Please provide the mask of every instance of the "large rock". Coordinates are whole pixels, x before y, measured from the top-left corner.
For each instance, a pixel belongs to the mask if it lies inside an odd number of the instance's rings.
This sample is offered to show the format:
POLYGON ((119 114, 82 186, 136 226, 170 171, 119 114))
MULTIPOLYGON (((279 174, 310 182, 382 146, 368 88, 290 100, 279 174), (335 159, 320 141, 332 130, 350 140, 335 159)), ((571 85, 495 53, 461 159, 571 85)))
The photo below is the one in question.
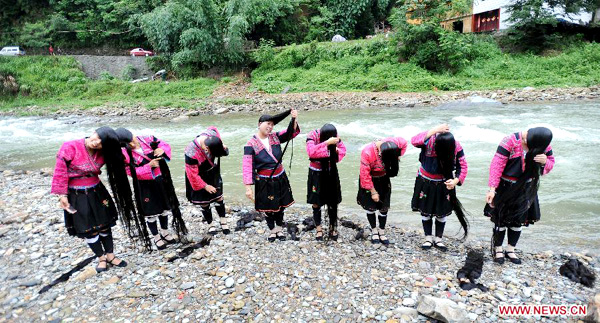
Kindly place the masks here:
POLYGON ((422 296, 419 300, 417 308, 418 312, 425 316, 439 320, 443 322, 469 322, 468 316, 466 311, 458 307, 456 303, 450 300, 428 296, 422 296))

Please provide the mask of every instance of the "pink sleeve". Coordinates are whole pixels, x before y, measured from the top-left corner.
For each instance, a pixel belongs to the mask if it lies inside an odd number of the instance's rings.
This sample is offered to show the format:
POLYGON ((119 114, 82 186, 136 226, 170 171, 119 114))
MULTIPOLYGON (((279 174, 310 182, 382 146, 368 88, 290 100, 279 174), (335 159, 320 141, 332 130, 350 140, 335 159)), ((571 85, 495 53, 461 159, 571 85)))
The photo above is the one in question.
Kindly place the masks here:
POLYGON ((68 194, 68 182, 67 161, 71 161, 74 157, 75 151, 73 146, 67 144, 63 144, 57 153, 55 169, 54 172, 51 187, 51 193, 61 195, 68 194))
POLYGON ((412 145, 418 148, 422 148, 425 144, 425 142, 428 131, 424 131, 412 137, 411 142, 412 145))
POLYGON ((327 146, 325 142, 317 144, 315 144, 315 140, 312 136, 311 137, 307 139, 306 145, 306 149, 308 154, 309 159, 314 159, 325 158, 329 156, 329 151, 327 146))
POLYGON ((458 141, 456 141, 456 147, 455 151, 458 161, 458 165, 460 170, 458 173, 459 184, 462 185, 464 182, 468 173, 468 163, 467 163, 463 148, 462 147, 458 141))
POLYGON ((253 175, 254 171, 254 151, 252 146, 248 145, 244 147, 244 152, 242 164, 243 180, 244 185, 253 185, 254 183, 253 175))
MULTIPOLYGON (((151 180, 155 178, 154 174, 153 174, 151 166, 148 164, 144 164, 146 165, 137 167, 139 166, 134 165, 135 170, 136 174, 136 178, 139 180, 151 180)), ((131 176, 130 165, 129 167, 130 160, 128 152, 127 153, 126 148, 122 148, 122 152, 124 156, 125 169, 127 174, 127 175, 131 176)))
POLYGON ((192 186, 192 189, 197 191, 205 188, 207 184, 206 183, 198 174, 198 165, 193 165, 185 163, 185 170, 186 176, 189 181, 191 186, 192 186))
POLYGON ((406 140, 404 138, 400 137, 394 137, 393 140, 396 144, 401 150, 401 152, 400 156, 402 156, 405 154, 408 145, 406 140))
POLYGON ((511 136, 508 136, 503 139, 498 147, 496 152, 491 162, 488 186, 496 188, 499 186, 501 176, 508 161, 510 155, 511 143, 511 136))
POLYGON ((371 169, 369 161, 369 155, 366 151, 366 147, 361 154, 360 176, 360 187, 364 189, 370 190, 373 189, 374 185, 373 186, 372 178, 370 173, 371 169))
POLYGON ((338 153, 338 162, 339 162, 345 157, 346 153, 346 148, 343 142, 340 140, 337 145, 338 153))
POLYGON ((547 160, 543 170, 542 175, 546 175, 547 174, 552 170, 555 163, 555 160, 551 146, 548 146, 545 153, 547 156, 547 160))
POLYGON ((160 143, 159 143, 158 147, 164 150, 165 154, 166 155, 168 160, 172 159, 171 158, 171 148, 169 144, 162 140, 159 140, 160 143))

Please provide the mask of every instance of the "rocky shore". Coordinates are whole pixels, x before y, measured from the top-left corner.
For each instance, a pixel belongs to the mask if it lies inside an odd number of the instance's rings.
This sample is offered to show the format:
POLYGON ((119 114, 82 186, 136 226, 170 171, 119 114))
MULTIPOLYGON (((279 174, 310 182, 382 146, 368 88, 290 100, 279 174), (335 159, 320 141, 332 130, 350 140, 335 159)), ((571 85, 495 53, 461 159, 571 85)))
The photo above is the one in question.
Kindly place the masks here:
MULTIPOLYGON (((427 321, 462 322, 528 321, 555 322, 584 320, 584 317, 550 316, 511 317, 499 315, 498 305, 534 304, 587 304, 600 301, 599 287, 588 288, 570 281, 558 273, 558 269, 568 258, 576 257, 598 275, 600 271, 600 256, 596 250, 570 254, 556 254, 551 251, 520 254, 525 263, 497 265, 490 260, 487 246, 475 241, 464 244, 449 240, 450 250, 445 253, 435 250, 420 250, 421 235, 417 232, 391 227, 387 235, 394 244, 384 247, 359 239, 355 230, 340 226, 340 241, 314 241, 314 231, 302 231, 302 221, 309 215, 293 209, 286 213, 286 220, 300 225, 299 241, 268 242, 265 222, 253 221, 229 235, 217 234, 205 248, 197 249, 187 257, 169 261, 187 246, 176 244, 161 252, 143 253, 128 240, 120 226, 114 228, 117 255, 130 262, 127 268, 111 268, 105 273, 95 273, 95 261, 67 281, 56 285, 46 293, 38 294, 41 288, 92 254, 84 242, 67 235, 55 197, 49 194, 51 177, 48 172, 0 171, 0 302, 0 321, 64 321, 128 321, 232 322, 307 321, 348 322, 352 321, 411 322, 427 321), (485 256, 483 273, 479 281, 490 290, 484 293, 478 289, 464 291, 458 285, 455 272, 463 265, 467 251, 472 248, 484 250, 485 256)), ((193 241, 199 241, 208 229, 198 209, 183 202, 182 211, 193 241)), ((249 205, 228 205, 229 226, 235 229, 237 220, 251 212, 249 205)), ((597 305, 588 305, 588 312, 597 311, 597 305)), ((360 225, 362 219, 348 219, 360 225)))
POLYGON ((483 100, 488 103, 508 104, 518 102, 562 102, 600 99, 600 85, 582 88, 537 88, 529 87, 517 89, 476 91, 442 91, 415 93, 383 92, 325 92, 268 94, 252 90, 249 83, 239 82, 226 84, 216 89, 212 96, 204 100, 190 102, 192 108, 163 107, 148 109, 141 105, 116 103, 85 109, 50 109, 45 107, 33 106, 1 111, 0 115, 38 115, 61 116, 126 116, 147 119, 172 119, 176 122, 196 115, 218 115, 232 113, 256 113, 279 110, 292 107, 302 110, 326 110, 393 107, 400 108, 409 108, 417 106, 435 106, 452 102, 478 103, 483 100))

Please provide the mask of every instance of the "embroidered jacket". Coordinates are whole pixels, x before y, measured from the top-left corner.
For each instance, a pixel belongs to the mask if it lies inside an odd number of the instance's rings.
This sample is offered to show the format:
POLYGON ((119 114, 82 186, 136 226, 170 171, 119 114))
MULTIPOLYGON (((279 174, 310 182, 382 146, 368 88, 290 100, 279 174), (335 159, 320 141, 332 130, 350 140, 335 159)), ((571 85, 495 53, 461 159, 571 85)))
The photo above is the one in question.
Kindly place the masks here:
MULTIPOLYGON (((435 134, 430 137, 426 140, 427 131, 415 135, 411 140, 412 145, 422 150, 419 156, 419 160, 421 163, 418 174, 426 178, 434 180, 444 180, 443 175, 438 168, 438 162, 435 150, 435 143, 437 135, 435 134)), ((455 163, 454 165, 455 177, 459 179, 458 185, 462 185, 466 178, 468 171, 468 166, 463 149, 458 140, 455 140, 455 163)))
MULTIPOLYGON (((309 167, 314 170, 322 170, 321 163, 313 159, 317 159, 328 158, 330 154, 328 147, 324 142, 320 142, 320 130, 313 130, 308 134, 306 142, 306 148, 310 163, 309 167)), ((338 153, 338 163, 345 157, 346 153, 346 148, 342 141, 340 140, 337 145, 338 153)))
POLYGON ((210 126, 202 133, 195 138, 185 149, 185 170, 186 176, 194 190, 197 191, 205 188, 207 184, 200 176, 200 169, 208 169, 214 166, 215 157, 211 156, 208 151, 203 150, 198 140, 201 137, 217 136, 217 137, 221 138, 220 134, 215 126, 210 126))
MULTIPOLYGON (((282 152, 281 143, 284 143, 296 137, 300 132, 300 128, 297 124, 295 131, 290 134, 287 133, 287 129, 274 133, 269 134, 268 138, 271 149, 270 151, 266 149, 260 139, 255 135, 248 141, 244 147, 244 153, 242 166, 243 176, 243 181, 245 185, 254 185, 254 176, 258 176, 259 171, 266 171, 273 170, 282 156, 282 152)), ((275 173, 274 176, 280 175, 284 172, 282 163, 281 162, 278 168, 281 169, 275 173)))
MULTIPOLYGON (((501 141, 491 162, 489 180, 488 186, 498 188, 501 178, 512 181, 516 181, 523 173, 525 169, 525 154, 523 150, 521 134, 518 132, 505 137, 502 141, 501 141)), ((555 160, 551 146, 549 145, 546 150, 547 160, 542 172, 542 176, 550 172, 554 166, 555 160)))
MULTIPOLYGON (((385 169, 379 151, 376 146, 376 141, 364 147, 361 154, 360 177, 360 187, 364 189, 370 190, 374 187, 372 179, 374 177, 380 177, 385 175, 385 169)), ((391 137, 382 139, 383 142, 390 141, 394 142, 399 147, 401 151, 400 155, 403 156, 407 148, 407 141, 401 137, 391 137)))
POLYGON ((85 147, 85 139, 77 139, 79 140, 68 141, 63 144, 57 153, 56 164, 51 187, 51 193, 58 194, 68 194, 68 188, 73 188, 77 189, 91 187, 96 185, 100 182, 99 175, 101 172, 101 168, 104 164, 104 159, 100 150, 96 151, 92 156, 85 147))
MULTIPOLYGON (((171 159, 171 148, 169 144, 153 136, 137 136, 138 141, 140 142, 140 146, 143 151, 142 155, 138 151, 132 150, 132 154, 134 161, 136 173, 138 180, 151 180, 161 175, 160 167, 153 168, 148 164, 152 160, 149 156, 154 152, 150 145, 155 140, 159 142, 158 147, 164 150, 163 156, 167 161, 171 159)), ((125 168, 128 175, 131 176, 129 165, 130 159, 125 147, 121 149, 125 158, 125 168)))

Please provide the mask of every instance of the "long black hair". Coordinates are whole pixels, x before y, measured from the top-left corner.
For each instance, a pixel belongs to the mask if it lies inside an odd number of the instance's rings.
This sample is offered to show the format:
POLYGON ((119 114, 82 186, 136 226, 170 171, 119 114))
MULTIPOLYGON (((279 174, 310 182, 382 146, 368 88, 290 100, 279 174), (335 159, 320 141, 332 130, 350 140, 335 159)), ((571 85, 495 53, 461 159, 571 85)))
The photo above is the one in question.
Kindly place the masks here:
POLYGON ((125 169, 125 163, 118 134, 110 127, 105 126, 97 129, 96 132, 99 136, 102 142, 102 152, 107 170, 107 175, 118 212, 121 216, 121 221, 125 227, 129 238, 140 237, 144 246, 147 250, 151 250, 151 243, 145 227, 140 221, 137 215, 132 196, 131 190, 125 169), (133 221, 135 226, 131 226, 133 221))
MULTIPOLYGON (((339 201, 337 200, 341 193, 341 189, 338 170, 337 167, 338 158, 337 145, 328 145, 329 157, 325 158, 317 159, 321 165, 320 188, 320 195, 321 201, 325 202, 328 206, 332 204, 338 205, 339 201)), ((321 127, 319 135, 319 142, 322 143, 333 137, 337 137, 337 130, 333 124, 326 124, 321 127)))
POLYGON ((517 217, 525 215, 537 193, 539 186, 539 180, 543 167, 532 159, 537 155, 544 154, 551 141, 553 136, 550 129, 543 127, 536 127, 528 130, 526 141, 528 151, 525 157, 525 170, 512 187, 500 196, 496 196, 493 203, 497 213, 496 214, 498 224, 509 224, 518 222, 522 223, 525 220, 517 217))
MULTIPOLYGON (((456 142, 454 136, 449 132, 436 134, 435 141, 435 151, 437 159, 439 171, 442 173, 444 181, 451 179, 454 179, 454 171, 456 160, 456 142)), ((469 227, 469 223, 464 209, 456 194, 456 187, 453 189, 448 191, 453 210, 459 221, 464 232, 462 239, 467 238, 469 227)))
POLYGON ((401 153, 401 149, 397 145, 397 144, 391 141, 386 141, 381 144, 380 148, 381 154, 381 158, 384 165, 384 168, 387 176, 391 178, 397 176, 399 169, 399 158, 401 153))

